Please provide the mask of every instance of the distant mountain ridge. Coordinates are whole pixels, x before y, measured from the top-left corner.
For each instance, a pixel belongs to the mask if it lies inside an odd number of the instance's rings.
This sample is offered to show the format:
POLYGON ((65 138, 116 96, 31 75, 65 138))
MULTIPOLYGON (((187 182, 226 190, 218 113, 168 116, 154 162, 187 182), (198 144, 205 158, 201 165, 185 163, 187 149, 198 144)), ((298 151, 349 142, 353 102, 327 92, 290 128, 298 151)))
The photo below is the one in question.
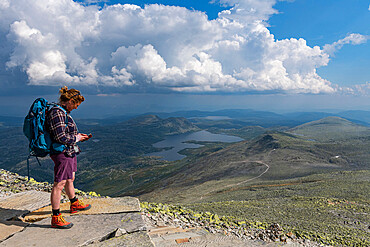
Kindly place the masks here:
MULTIPOLYGON (((75 119, 79 123, 86 125, 110 125, 132 120, 138 118, 148 116, 156 116, 160 118, 168 118, 175 117, 192 118, 191 121, 205 128, 207 125, 201 125, 205 122, 209 122, 213 120, 201 120, 201 118, 205 118, 209 116, 216 116, 227 117, 231 119, 217 121, 213 121, 214 126, 219 122, 219 127, 232 128, 240 128, 246 126, 254 126, 258 125, 263 127, 282 126, 294 127, 307 122, 318 120, 325 117, 334 116, 341 117, 356 123, 367 126, 370 126, 370 111, 357 110, 341 111, 337 113, 319 112, 296 112, 281 114, 268 111, 260 111, 249 109, 223 109, 225 110, 209 111, 201 111, 197 110, 189 111, 179 111, 166 113, 164 112, 149 112, 144 114, 116 116, 102 119, 75 119), (197 117, 202 121, 198 121, 197 117)), ((0 116, 0 127, 22 126, 24 117, 14 117, 0 116)))
MULTIPOLYGON (((82 172, 85 169, 94 173, 94 169, 100 169, 107 166, 113 166, 119 164, 123 167, 134 166, 130 162, 130 157, 134 157, 162 150, 151 146, 157 142, 163 140, 165 136, 197 131, 200 129, 184 118, 173 118, 163 119, 154 115, 142 116, 120 123, 109 125, 90 125, 80 124, 77 122, 79 129, 82 133, 92 133, 93 138, 87 142, 79 144, 82 152, 79 156, 79 164, 82 172)), ((22 132, 22 127, 8 127, 6 128, 0 128, 0 136, 2 140, 7 140, 0 143, 0 157, 4 157, 0 160, 0 168, 8 169, 21 174, 27 174, 26 161, 28 154, 28 144, 27 139, 22 132)), ((35 160, 31 158, 31 175, 40 180, 45 181, 49 181, 53 178, 52 172, 53 166, 52 161, 48 158, 44 158, 42 167, 34 166, 35 160)))
MULTIPOLYGON (((366 212, 363 206, 367 203, 368 171, 360 172, 369 169, 370 128, 337 116, 328 116, 324 113, 298 113, 289 117, 301 120, 324 116, 326 117, 287 128, 263 128, 258 126, 224 129, 217 129, 222 133, 238 133, 250 137, 243 141, 231 144, 213 143, 204 143, 202 148, 183 150, 187 157, 182 160, 174 162, 161 161, 156 158, 142 155, 154 151, 152 144, 164 138, 168 135, 184 133, 198 130, 197 125, 183 117, 164 117, 152 114, 138 116, 127 121, 103 125, 97 124, 86 125, 78 123, 81 132, 93 134, 93 139, 80 145, 83 151, 79 157, 76 186, 82 189, 86 189, 113 196, 134 195, 149 201, 193 204, 199 207, 208 207, 206 211, 222 209, 237 216, 247 214, 248 218, 264 216, 267 220, 271 217, 278 217, 279 221, 295 227, 309 224, 310 228, 302 228, 316 231, 335 237, 353 230, 349 239, 359 236, 354 242, 337 242, 342 244, 351 243, 360 243, 368 229, 366 218, 359 218, 362 214, 354 214, 348 206, 355 207, 356 212, 366 212), (330 233, 333 229, 326 227, 333 223, 337 226, 341 226, 334 228, 339 232, 330 233), (358 232, 360 226, 365 230, 358 232), (348 215, 343 209, 348 209, 348 215), (312 218, 316 219, 310 223, 312 218), (352 220, 353 224, 347 221, 352 220)), ((27 143, 20 127, 0 128, 0 139, 4 140, 0 145, 1 167, 8 166, 9 170, 25 174, 27 143)), ((52 179, 52 166, 50 158, 42 159, 42 167, 37 166, 36 162, 31 163, 31 175, 38 173, 38 179, 43 181, 52 179)), ((247 121, 241 119, 238 124, 262 122, 262 115, 256 114, 247 121)), ((278 123, 281 118, 272 114, 268 124, 278 123)), ((221 119, 217 124, 237 124, 225 119, 221 119)), ((235 115, 241 112, 235 111, 235 115)))
MULTIPOLYGON (((370 126, 370 111, 362 111, 358 110, 352 111, 343 111, 338 113, 318 112, 296 112, 281 114, 268 111, 260 111, 249 109, 223 109, 225 110, 209 111, 201 111, 197 110, 189 111, 163 112, 150 112, 136 116, 125 116, 96 120, 91 121, 102 124, 113 124, 125 121, 142 116, 153 115, 157 116, 161 118, 182 117, 188 119, 199 127, 204 128, 214 127, 227 128, 241 128, 247 126, 261 126, 266 128, 270 127, 283 126, 292 127, 300 125, 304 123, 321 119, 326 117, 333 116, 341 117, 353 122, 366 126, 370 126), (206 118, 210 116, 226 117, 230 119, 213 120, 206 118)), ((85 119, 81 119, 82 122, 89 122, 85 119)))
MULTIPOLYGON (((308 175, 314 171, 323 170, 350 169, 357 167, 368 167, 368 144, 370 140, 370 128, 360 125, 339 117, 327 117, 319 120, 309 122, 290 129, 284 132, 280 131, 268 131, 254 139, 233 144, 225 148, 190 161, 186 168, 157 184, 157 189, 148 195, 152 196, 159 191, 164 190, 166 194, 173 190, 179 193, 193 194, 184 191, 196 190, 201 192, 202 184, 211 183, 227 184, 231 180, 240 181, 241 177, 245 176, 244 182, 248 180, 248 176, 252 177, 262 173, 267 167, 271 170, 263 177, 273 179, 282 178, 284 179, 308 175), (160 183, 168 185, 163 187, 160 183)), ((166 199, 171 200, 170 196, 166 199)))
POLYGON ((352 110, 351 111, 347 111, 339 112, 338 115, 344 118, 349 119, 359 120, 365 122, 370 123, 370 111, 352 110))
MULTIPOLYGON (((320 146, 321 141, 327 142, 331 145, 337 141, 356 140, 355 144, 349 142, 347 149, 351 151, 355 148, 366 149, 367 140, 362 138, 369 138, 369 128, 359 125, 338 117, 330 117, 303 124, 285 132, 281 128, 279 131, 266 129, 259 127, 234 129, 230 132, 225 131, 225 133, 232 134, 241 131, 248 141, 233 145, 215 146, 198 155, 196 150, 183 152, 195 152, 195 156, 188 155, 190 160, 185 160, 195 171, 190 174, 196 174, 205 168, 199 181, 208 180, 204 177, 217 177, 222 179, 222 176, 234 173, 228 168, 229 162, 239 162, 244 158, 254 161, 263 159, 257 158, 249 159, 255 155, 264 156, 273 149, 278 149, 288 153, 283 155, 286 160, 290 155, 291 145, 295 146, 292 154, 297 153, 299 157, 308 157, 305 162, 310 163, 329 163, 331 158, 338 155, 340 147, 330 147, 334 150, 327 153, 325 146, 320 146), (315 146, 315 151, 309 146, 315 146)), ((153 147, 152 144, 162 140, 169 135, 180 134, 199 130, 199 128, 187 119, 182 117, 176 118, 172 117, 164 119, 156 115, 144 115, 127 121, 110 125, 79 125, 81 132, 94 134, 90 141, 79 144, 83 152, 79 157, 79 164, 81 168, 78 182, 83 189, 93 186, 90 181, 98 181, 96 171, 102 174, 109 170, 122 171, 122 176, 127 176, 125 169, 136 170, 138 166, 147 167, 147 171, 154 168, 150 165, 161 163, 152 157, 147 157, 142 155, 164 150, 153 147)), ((0 129, 0 134, 3 140, 8 140, 0 145, 1 155, 5 158, 0 161, 0 167, 25 174, 26 172, 27 142, 20 128, 11 128, 7 129, 0 129)), ((43 167, 33 166, 31 172, 38 173, 32 176, 40 180, 52 180, 52 164, 43 167)), ((366 165, 366 153, 357 160, 352 162, 360 166, 366 165)), ((348 164, 347 160, 337 160, 332 161, 343 164, 348 164)), ((130 183, 122 190, 122 194, 133 190, 125 190, 130 183)), ((164 169, 158 176, 167 173, 164 169)), ((279 157, 275 159, 283 162, 283 158, 279 157)), ((147 181, 144 173, 142 181, 147 181)), ((143 186, 136 181, 135 185, 143 186)), ((264 166, 255 166, 259 169, 264 166)), ((111 184, 115 184, 113 179, 111 184)), ((35 165, 36 162, 30 164, 35 165)))
POLYGON ((164 119, 161 118, 156 115, 144 115, 129 120, 118 125, 125 126, 133 128, 149 128, 154 131, 158 131, 166 135, 180 134, 198 130, 200 129, 185 118, 181 117, 172 117, 164 119))
POLYGON ((341 140, 349 138, 370 136, 370 128, 362 125, 357 124, 346 119, 338 117, 327 117, 322 119, 306 123, 295 127, 287 132, 305 137, 323 141, 334 140, 341 140))

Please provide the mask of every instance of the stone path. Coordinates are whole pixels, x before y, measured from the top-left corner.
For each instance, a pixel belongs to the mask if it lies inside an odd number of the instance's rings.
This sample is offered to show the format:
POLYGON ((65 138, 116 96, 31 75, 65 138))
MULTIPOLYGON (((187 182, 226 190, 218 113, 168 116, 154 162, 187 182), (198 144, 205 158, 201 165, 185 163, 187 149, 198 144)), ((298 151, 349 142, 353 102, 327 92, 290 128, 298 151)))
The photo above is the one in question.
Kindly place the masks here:
MULTIPOLYGON (((134 247, 206 247, 228 247, 239 246, 243 247, 258 246, 278 246, 282 245, 272 243, 268 244, 262 241, 243 240, 236 237, 219 234, 212 234, 200 228, 183 229, 175 226, 162 226, 149 224, 147 219, 144 220, 140 210, 139 199, 130 197, 112 198, 98 198, 84 199, 84 202, 92 204, 92 209, 69 215, 69 203, 60 204, 66 219, 74 224, 71 229, 55 229, 50 226, 51 219, 50 194, 45 192, 29 191, 0 199, 0 246, 11 247, 37 246, 42 247, 84 246, 101 247, 119 246, 134 247)), ((301 246, 294 242, 285 246, 301 246)))
POLYGON ((67 212, 69 208, 69 203, 65 203, 61 205, 61 209, 67 221, 73 222, 73 227, 69 229, 55 229, 50 227, 51 219, 50 194, 43 192, 30 191, 30 192, 16 194, 0 200, 0 246, 18 247, 29 246, 56 246, 146 246, 154 246, 146 231, 146 226, 141 214, 139 200, 131 197, 111 198, 101 198, 85 199, 84 202, 92 204, 92 208, 87 211, 82 211, 76 214, 71 215, 67 212), (30 213, 23 217, 25 213, 30 213), (19 221, 20 218, 25 222, 19 221))
POLYGON ((73 227, 67 230, 55 229, 50 227, 50 218, 31 224, 23 230, 0 244, 2 246, 16 247, 31 246, 47 247, 52 246, 84 246, 106 240, 108 238, 145 230, 145 226, 140 213, 121 213, 117 214, 85 215, 78 215, 66 217, 66 220, 74 223, 73 227))
MULTIPOLYGON (((86 204, 91 204, 92 206, 90 210, 85 211, 81 211, 77 214, 89 214, 87 215, 96 214, 106 214, 126 212, 140 212, 140 204, 138 198, 128 197, 120 197, 118 198, 99 198, 83 199, 82 201, 86 204)), ((52 213, 51 206, 47 206, 34 211, 26 216, 24 217, 25 221, 29 222, 33 222, 41 220, 49 217, 52 213)), ((62 214, 66 216, 70 215, 70 203, 66 202, 61 204, 60 209, 62 214)))
MULTIPOLYGON (((281 246, 283 243, 267 243, 263 241, 243 240, 234 236, 226 236, 222 234, 212 234, 202 229, 198 228, 189 229, 185 230, 183 229, 170 226, 164 227, 157 227, 149 229, 148 233, 155 246, 162 247, 236 247, 234 246, 243 247, 264 246, 268 247, 272 247, 281 246)), ((301 247, 302 245, 295 243, 288 243, 283 246, 292 247, 301 247)))
POLYGON ((28 213, 50 204, 50 193, 38 191, 26 191, 28 192, 23 192, 11 195, 11 196, 0 199, 0 220, 5 220, 16 219, 28 213))
POLYGON ((29 224, 18 220, 26 214, 42 207, 50 203, 50 194, 46 192, 36 191, 28 191, 5 197, 0 199, 0 241, 7 238, 11 236, 17 232, 22 231, 29 224))
POLYGON ((141 232, 137 232, 130 234, 126 234, 119 237, 114 238, 107 240, 103 242, 95 243, 91 245, 88 245, 88 247, 116 247, 120 246, 129 247, 152 247, 154 246, 150 238, 146 232, 140 231, 141 232))

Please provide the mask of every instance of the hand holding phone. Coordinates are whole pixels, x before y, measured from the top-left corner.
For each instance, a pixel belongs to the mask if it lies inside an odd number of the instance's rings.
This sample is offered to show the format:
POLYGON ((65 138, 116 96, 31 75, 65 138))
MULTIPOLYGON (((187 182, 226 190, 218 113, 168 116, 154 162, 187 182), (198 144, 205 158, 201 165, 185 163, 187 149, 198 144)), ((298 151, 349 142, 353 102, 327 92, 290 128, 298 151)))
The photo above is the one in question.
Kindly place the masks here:
POLYGON ((83 134, 85 137, 86 138, 80 141, 83 142, 89 140, 92 136, 91 132, 89 135, 83 134))

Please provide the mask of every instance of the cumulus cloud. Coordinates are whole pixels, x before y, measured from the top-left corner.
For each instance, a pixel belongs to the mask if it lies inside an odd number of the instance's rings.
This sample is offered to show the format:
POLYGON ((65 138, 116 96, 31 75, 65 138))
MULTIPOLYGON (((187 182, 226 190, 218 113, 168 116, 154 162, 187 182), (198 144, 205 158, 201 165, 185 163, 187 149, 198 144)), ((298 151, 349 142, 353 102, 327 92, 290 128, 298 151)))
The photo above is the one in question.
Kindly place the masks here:
POLYGON ((0 0, 0 9, 4 9, 9 7, 10 4, 8 0, 0 0))
POLYGON ((331 55, 334 55, 335 52, 340 49, 346 44, 358 45, 361 44, 366 43, 369 38, 368 36, 360 35, 362 34, 353 33, 346 36, 346 37, 335 42, 334 43, 325 45, 323 49, 325 50, 323 51, 331 55))
POLYGON ((365 82, 367 83, 355 85, 352 87, 342 87, 338 89, 344 94, 354 95, 359 96, 370 96, 370 82, 365 82))
POLYGON ((82 3, 87 5, 91 4, 102 3, 106 3, 110 1, 108 0, 85 0, 83 1, 79 1, 82 3))
POLYGON ((365 84, 356 85, 355 88, 360 95, 369 96, 370 96, 370 82, 366 82, 365 84))
POLYGON ((128 4, 107 6, 101 9, 95 6, 85 6, 70 0, 0 0, 0 34, 6 35, 10 50, 6 61, 1 61, 8 69, 20 68, 27 74, 30 85, 95 85, 140 90, 144 88, 186 92, 205 92, 274 91, 282 91, 312 93, 330 93, 337 89, 316 73, 316 69, 329 63, 329 56, 346 44, 357 44, 366 41, 360 34, 353 34, 324 48, 308 46, 304 39, 294 39, 276 40, 267 28, 267 20, 277 12, 273 7, 277 0, 218 0, 219 3, 231 6, 228 10, 220 12, 217 19, 210 21, 204 13, 180 7, 159 5, 147 5, 143 8, 128 4))

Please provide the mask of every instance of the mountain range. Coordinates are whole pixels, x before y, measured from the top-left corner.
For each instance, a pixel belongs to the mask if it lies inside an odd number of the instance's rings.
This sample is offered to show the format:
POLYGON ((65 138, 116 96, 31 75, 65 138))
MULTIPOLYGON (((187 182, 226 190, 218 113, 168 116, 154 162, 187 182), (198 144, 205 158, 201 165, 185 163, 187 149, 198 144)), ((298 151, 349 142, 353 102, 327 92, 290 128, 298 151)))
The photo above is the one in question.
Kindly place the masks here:
POLYGON ((278 131, 268 131, 254 139, 233 144, 214 152, 184 161, 184 165, 178 172, 150 187, 148 195, 144 193, 143 198, 155 198, 159 201, 177 202, 184 201, 194 202, 208 200, 214 200, 216 195, 211 193, 215 187, 219 190, 231 187, 239 187, 252 181, 256 183, 267 181, 275 181, 302 177, 314 174, 344 170, 365 169, 369 168, 368 158, 370 158, 369 148, 370 142, 370 128, 353 123, 347 120, 336 117, 330 117, 307 123, 288 130, 284 132, 278 131), (175 196, 179 194, 183 195, 181 197, 175 196), (198 194, 196 198, 193 193, 198 194), (259 177, 262 172, 263 176, 259 177))
MULTIPOLYGON (((150 115, 154 115, 161 118, 180 117, 191 119, 194 121, 207 121, 209 116, 215 116, 226 117, 229 119, 223 119, 229 126, 238 127, 254 125, 257 125, 265 127, 280 126, 288 126, 290 127, 297 126, 304 123, 321 119, 330 116, 337 116, 362 125, 370 126, 370 111, 355 110, 343 111, 338 111, 337 113, 319 112, 295 112, 283 114, 279 114, 267 111, 258 111, 250 109, 224 109, 226 110, 210 111, 180 111, 168 113, 160 112, 153 112, 137 115, 130 115, 116 116, 103 119, 76 119, 80 124, 93 125, 109 125, 119 123, 142 116, 150 115)), ((0 127, 8 127, 21 126, 23 123, 24 117, 0 116, 0 127)), ((212 121, 214 125, 218 123, 216 122, 212 121)))
MULTIPOLYGON (((285 228, 325 243, 362 246, 358 243, 369 243, 367 235, 369 204, 369 192, 370 129, 367 124, 358 124, 367 118, 355 122, 344 118, 323 113, 296 113, 288 116, 250 111, 235 110, 228 113, 227 111, 186 113, 190 117, 166 115, 144 115, 122 121, 114 120, 76 120, 82 133, 93 133, 93 138, 86 142, 79 144, 83 152, 78 156, 78 170, 76 174, 76 187, 110 196, 137 196, 143 201, 181 204, 195 210, 244 219, 247 218, 255 221, 280 222, 285 228), (144 155, 164 149, 154 148, 153 144, 172 135, 195 132, 199 130, 206 130, 215 133, 239 136, 245 140, 235 143, 189 141, 204 145, 195 149, 187 149, 180 151, 186 158, 172 162, 144 155)), ((27 142, 20 127, 5 124, 0 129, 0 167, 23 175, 27 174, 27 142)), ((32 177, 40 181, 53 181, 53 164, 49 158, 43 158, 41 168, 32 158, 30 164, 32 177)), ((355 117, 357 113, 347 113, 348 116, 355 117)))

